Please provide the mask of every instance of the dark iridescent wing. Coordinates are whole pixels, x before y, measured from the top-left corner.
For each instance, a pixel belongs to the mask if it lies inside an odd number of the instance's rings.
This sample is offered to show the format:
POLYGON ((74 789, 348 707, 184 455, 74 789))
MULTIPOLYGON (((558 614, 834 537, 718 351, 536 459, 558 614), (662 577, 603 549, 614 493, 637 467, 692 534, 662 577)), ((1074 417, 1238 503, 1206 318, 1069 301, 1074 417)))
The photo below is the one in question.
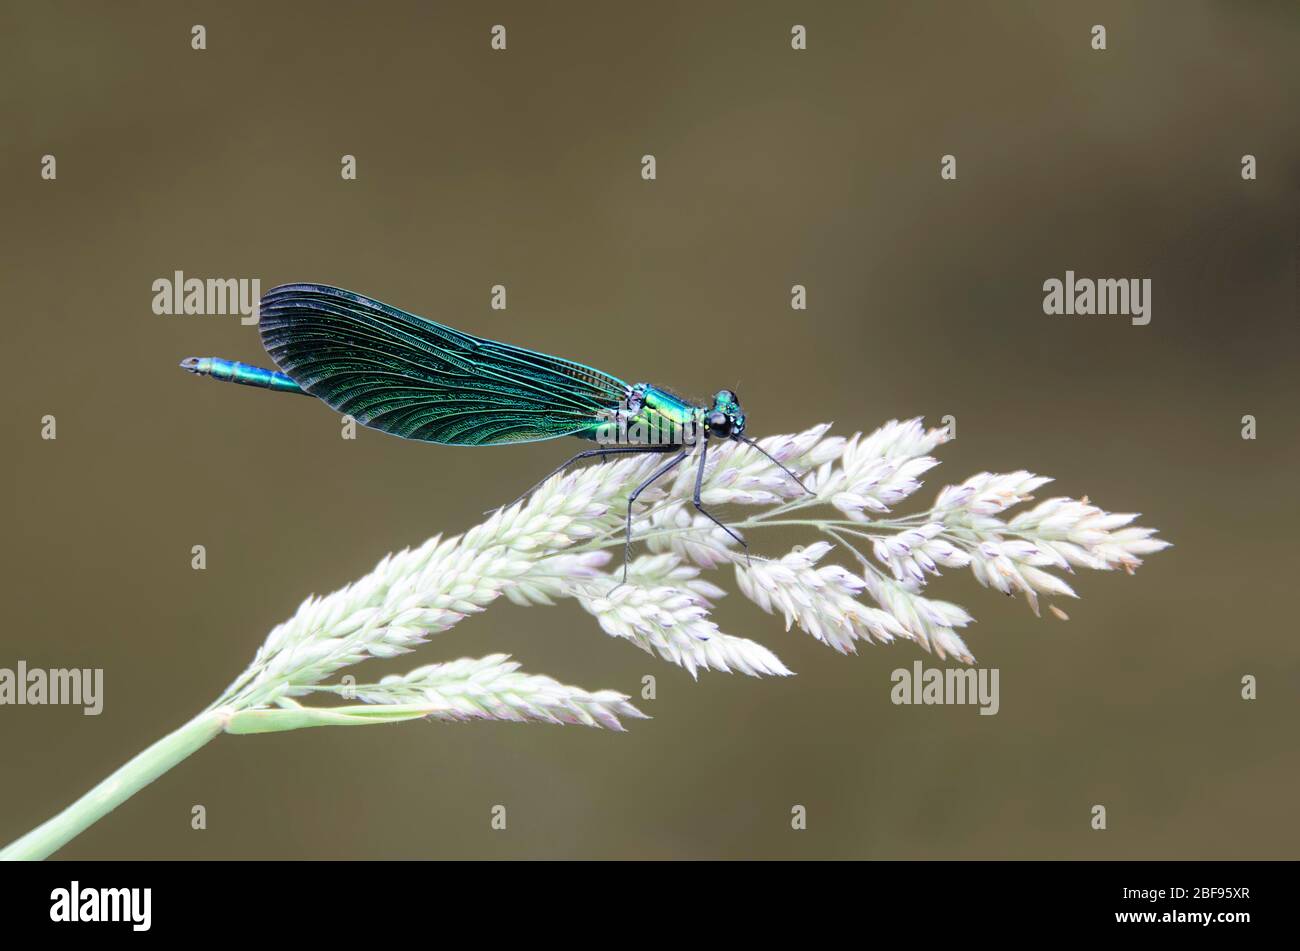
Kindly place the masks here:
POLYGON ((324 285, 296 284, 276 287, 262 297, 260 312, 261 341, 277 366, 307 392, 366 426, 406 438, 450 445, 483 445, 526 442, 590 433, 602 422, 598 413, 616 406, 626 397, 628 386, 617 378, 571 361, 469 335, 352 292, 324 285))

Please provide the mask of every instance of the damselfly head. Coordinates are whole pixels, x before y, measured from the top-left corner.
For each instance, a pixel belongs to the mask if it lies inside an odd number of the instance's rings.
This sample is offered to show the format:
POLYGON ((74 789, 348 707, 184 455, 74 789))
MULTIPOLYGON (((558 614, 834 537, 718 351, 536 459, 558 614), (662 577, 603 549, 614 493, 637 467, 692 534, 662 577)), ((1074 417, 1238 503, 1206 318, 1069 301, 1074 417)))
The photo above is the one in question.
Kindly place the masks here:
POLYGON ((736 441, 751 447, 767 458, 787 475, 808 494, 814 494, 802 480, 783 463, 752 439, 744 435, 745 417, 740 405, 738 396, 731 390, 722 390, 715 394, 713 409, 705 416, 705 422, 709 429, 711 435, 736 441))
POLYGON ((712 407, 705 418, 711 435, 720 438, 735 438, 743 434, 745 426, 745 416, 741 408, 738 397, 733 391, 724 389, 715 394, 712 407))

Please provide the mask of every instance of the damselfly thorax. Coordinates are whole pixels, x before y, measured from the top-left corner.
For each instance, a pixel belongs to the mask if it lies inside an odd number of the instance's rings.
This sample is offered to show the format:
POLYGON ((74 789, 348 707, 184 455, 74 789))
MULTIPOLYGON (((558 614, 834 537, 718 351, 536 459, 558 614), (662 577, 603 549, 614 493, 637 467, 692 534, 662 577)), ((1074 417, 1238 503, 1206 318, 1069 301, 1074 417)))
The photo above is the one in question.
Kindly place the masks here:
MULTIPOLYGON (((589 437, 602 446, 627 445, 663 445, 692 446, 707 436, 710 408, 696 405, 666 390, 647 383, 639 383, 629 387, 627 396, 614 410, 602 413, 600 423, 589 437)), ((734 393, 729 398, 734 402, 734 393)))

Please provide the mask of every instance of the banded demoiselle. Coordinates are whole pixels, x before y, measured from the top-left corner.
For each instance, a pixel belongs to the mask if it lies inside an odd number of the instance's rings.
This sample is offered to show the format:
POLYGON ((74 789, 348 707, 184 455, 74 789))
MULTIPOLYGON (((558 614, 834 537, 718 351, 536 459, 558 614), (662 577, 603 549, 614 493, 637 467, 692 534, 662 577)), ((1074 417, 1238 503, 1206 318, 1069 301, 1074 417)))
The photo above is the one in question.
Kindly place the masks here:
POLYGON ((193 373, 223 381, 312 396, 368 427, 407 439, 445 445, 480 446, 531 442, 572 436, 600 443, 600 447, 579 452, 538 482, 537 486, 581 459, 631 453, 673 454, 628 496, 623 580, 630 556, 632 507, 645 489, 679 465, 696 445, 700 446, 693 505, 748 550, 746 541, 703 507, 700 496, 710 438, 741 441, 763 454, 808 492, 797 476, 745 435, 746 419, 736 393, 720 389, 710 403, 697 405, 651 383, 627 384, 614 376, 573 361, 467 334, 355 293, 327 285, 290 283, 270 290, 261 300, 259 326, 263 344, 278 372, 215 357, 184 359, 179 366, 193 373))

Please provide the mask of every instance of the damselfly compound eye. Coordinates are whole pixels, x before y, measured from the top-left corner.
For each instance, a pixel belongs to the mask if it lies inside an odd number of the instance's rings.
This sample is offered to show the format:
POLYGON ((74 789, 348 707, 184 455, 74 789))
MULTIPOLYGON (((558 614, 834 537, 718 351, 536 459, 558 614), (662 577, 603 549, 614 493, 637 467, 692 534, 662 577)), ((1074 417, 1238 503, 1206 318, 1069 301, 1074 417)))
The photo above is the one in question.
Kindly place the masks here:
POLYGON ((715 412, 710 414, 707 421, 709 429, 712 435, 723 438, 728 437, 731 433, 731 424, 730 420, 726 414, 721 412, 715 412))

